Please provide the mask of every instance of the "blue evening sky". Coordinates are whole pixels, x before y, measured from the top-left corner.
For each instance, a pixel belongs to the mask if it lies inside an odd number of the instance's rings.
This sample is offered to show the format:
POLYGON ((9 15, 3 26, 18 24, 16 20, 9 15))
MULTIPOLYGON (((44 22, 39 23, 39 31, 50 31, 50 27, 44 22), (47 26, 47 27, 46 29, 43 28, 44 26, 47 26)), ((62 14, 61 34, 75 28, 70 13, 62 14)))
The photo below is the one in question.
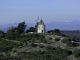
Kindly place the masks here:
POLYGON ((0 25, 2 25, 10 23, 16 23, 24 21, 28 23, 35 23, 38 18, 38 16, 39 16, 41 20, 41 16, 43 20, 45 22, 50 22, 54 21, 52 22, 57 21, 69 21, 70 20, 71 21, 76 20, 80 20, 80 0, 0 0, 0 25))

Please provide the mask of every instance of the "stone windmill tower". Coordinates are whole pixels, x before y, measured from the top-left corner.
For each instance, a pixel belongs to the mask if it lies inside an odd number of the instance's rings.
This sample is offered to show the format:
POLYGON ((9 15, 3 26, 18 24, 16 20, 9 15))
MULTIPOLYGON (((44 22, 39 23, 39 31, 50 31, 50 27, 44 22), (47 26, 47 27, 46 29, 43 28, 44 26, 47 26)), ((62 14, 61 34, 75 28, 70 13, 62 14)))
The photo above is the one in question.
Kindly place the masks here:
MULTIPOLYGON (((36 22, 36 32, 39 33, 45 33, 45 25, 42 19, 41 18, 40 22, 36 22)), ((39 21, 39 16, 38 19, 39 21)))

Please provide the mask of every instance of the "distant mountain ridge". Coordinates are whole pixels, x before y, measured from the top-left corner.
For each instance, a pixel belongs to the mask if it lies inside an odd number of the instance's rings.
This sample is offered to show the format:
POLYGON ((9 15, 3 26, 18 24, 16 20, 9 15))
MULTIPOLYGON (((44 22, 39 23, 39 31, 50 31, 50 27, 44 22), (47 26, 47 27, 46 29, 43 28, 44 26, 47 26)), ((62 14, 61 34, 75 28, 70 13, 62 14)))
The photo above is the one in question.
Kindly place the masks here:
MULTIPOLYGON (((2 26, 0 24, 0 30, 5 31, 3 32, 7 32, 8 29, 9 31, 9 28, 13 26, 13 27, 17 27, 19 23, 15 23, 13 24, 9 24, 2 26)), ((32 26, 34 27, 35 24, 27 23, 26 22, 27 28, 27 29, 32 26)))
MULTIPOLYGON (((46 23, 44 22, 46 26, 46 30, 48 30, 46 31, 55 29, 66 30, 80 30, 80 21, 68 21, 64 22, 50 22, 46 23)), ((9 28, 13 26, 16 27, 17 27, 18 23, 13 23, 15 24, 9 24, 2 26, 0 24, 0 30, 2 30, 6 32, 9 28)), ((36 24, 34 23, 26 23, 27 27, 28 28, 32 26, 35 27, 36 24)))
POLYGON ((64 22, 50 22, 46 24, 46 27, 50 29, 54 29, 67 30, 80 30, 80 21, 66 21, 64 22))

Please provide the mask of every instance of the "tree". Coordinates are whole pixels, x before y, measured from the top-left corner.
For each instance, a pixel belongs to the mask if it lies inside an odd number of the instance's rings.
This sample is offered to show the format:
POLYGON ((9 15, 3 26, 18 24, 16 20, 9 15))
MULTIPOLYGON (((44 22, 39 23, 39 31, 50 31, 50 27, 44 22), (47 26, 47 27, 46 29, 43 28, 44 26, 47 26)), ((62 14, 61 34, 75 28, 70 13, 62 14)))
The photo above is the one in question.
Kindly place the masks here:
POLYGON ((52 33, 53 30, 49 30, 51 31, 47 31, 47 33, 52 33))
POLYGON ((29 28, 28 30, 27 28, 26 33, 30 32, 29 28))
POLYGON ((60 30, 59 29, 56 29, 48 31, 48 33, 51 33, 57 35, 61 35, 60 30))
POLYGON ((35 28, 34 27, 30 27, 27 31, 26 29, 26 33, 31 32, 35 32, 35 28))
POLYGON ((33 27, 31 27, 29 28, 30 32, 35 32, 35 28, 33 27))
POLYGON ((53 34, 60 35, 61 34, 59 29, 55 29, 54 31, 53 29, 53 34))
POLYGON ((17 28, 13 27, 9 29, 6 34, 5 37, 6 38, 12 40, 10 39, 14 40, 18 35, 17 31, 16 33, 16 29, 17 28))
POLYGON ((5 35, 3 31, 0 30, 0 38, 4 38, 5 35))
POLYGON ((19 23, 17 27, 17 32, 20 34, 25 32, 26 26, 25 21, 20 23, 19 23))

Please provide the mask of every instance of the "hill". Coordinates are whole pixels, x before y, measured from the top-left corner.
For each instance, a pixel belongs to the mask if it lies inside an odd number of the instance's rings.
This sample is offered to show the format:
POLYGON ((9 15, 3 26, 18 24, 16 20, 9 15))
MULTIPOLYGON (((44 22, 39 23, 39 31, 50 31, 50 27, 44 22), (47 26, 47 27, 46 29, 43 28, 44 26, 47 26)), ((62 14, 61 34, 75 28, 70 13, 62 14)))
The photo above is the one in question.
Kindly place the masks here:
MULTIPOLYGON (((80 50, 79 46, 80 48, 80 42, 77 42, 76 40, 68 38, 69 37, 64 37, 60 35, 48 34, 41 34, 31 33, 33 34, 27 33, 27 34, 23 34, 16 38, 14 39, 16 40, 7 39, 5 38, 0 40, 0 49, 2 49, 0 52, 1 56, 12 57, 20 57, 25 60, 27 59, 30 60, 39 60, 37 59, 45 60, 43 59, 50 60, 48 59, 53 60, 57 60, 55 59, 62 60, 68 60, 72 58, 73 60, 73 58, 78 60, 80 56, 79 54, 76 53, 78 52, 74 53, 76 49, 79 50, 80 50), (5 43, 4 45, 2 44, 5 43)), ((78 53, 80 53, 79 51, 78 53)))

